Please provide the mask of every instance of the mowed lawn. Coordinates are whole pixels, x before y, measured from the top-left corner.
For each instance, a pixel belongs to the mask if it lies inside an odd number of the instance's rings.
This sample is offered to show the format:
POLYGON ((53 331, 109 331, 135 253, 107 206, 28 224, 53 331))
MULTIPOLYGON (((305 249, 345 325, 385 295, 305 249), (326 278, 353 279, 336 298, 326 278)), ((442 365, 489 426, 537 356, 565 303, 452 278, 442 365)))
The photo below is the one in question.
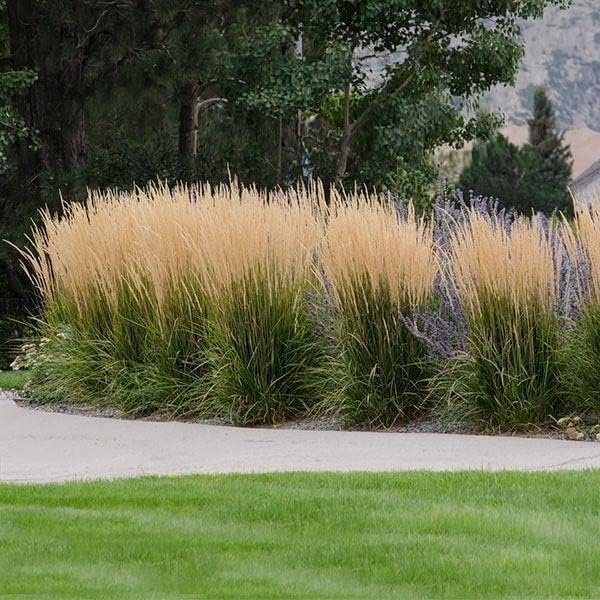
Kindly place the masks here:
POLYGON ((390 474, 280 474, 203 476, 134 479, 109 482, 35 486, 0 485, 0 594, 64 598, 438 598, 600 597, 600 471, 556 474, 428 473, 390 474))

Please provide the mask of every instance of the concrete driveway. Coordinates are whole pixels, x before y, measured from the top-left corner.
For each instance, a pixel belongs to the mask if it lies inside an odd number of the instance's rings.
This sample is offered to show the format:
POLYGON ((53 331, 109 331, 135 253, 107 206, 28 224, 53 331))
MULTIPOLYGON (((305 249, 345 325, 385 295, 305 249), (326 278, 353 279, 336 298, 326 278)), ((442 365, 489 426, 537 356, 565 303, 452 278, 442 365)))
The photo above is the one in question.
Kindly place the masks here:
POLYGON ((600 468, 600 443, 512 437, 409 433, 315 431, 280 429, 248 429, 198 424, 123 420, 53 413, 19 407, 7 395, 0 396, 0 482, 52 482, 116 478, 144 475, 285 471, 362 471, 449 470, 483 469, 492 470, 546 470, 600 468))

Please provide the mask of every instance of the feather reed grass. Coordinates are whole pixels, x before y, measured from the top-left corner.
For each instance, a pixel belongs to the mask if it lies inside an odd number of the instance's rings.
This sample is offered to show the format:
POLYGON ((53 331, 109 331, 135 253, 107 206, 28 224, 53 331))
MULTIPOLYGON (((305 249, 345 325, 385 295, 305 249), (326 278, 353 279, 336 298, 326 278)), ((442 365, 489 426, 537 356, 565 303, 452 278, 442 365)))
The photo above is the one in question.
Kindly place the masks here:
MULTIPOLYGON (((170 190, 159 185, 130 194, 92 193, 87 203, 67 205, 60 220, 44 212, 41 228, 33 231, 32 250, 28 253, 29 271, 44 300, 42 334, 52 341, 54 358, 59 363, 38 373, 33 383, 42 397, 58 387, 69 398, 99 404, 109 402, 130 413, 138 415, 161 411, 176 415, 189 412, 184 399, 195 395, 204 375, 204 339, 208 307, 207 292, 208 256, 205 250, 209 238, 204 234, 211 222, 209 203, 193 205, 185 188, 170 190)), ((207 187, 201 193, 211 195, 207 187)))
POLYGON ((568 251, 580 274, 579 299, 579 310, 565 346, 565 365, 564 374, 567 408, 569 412, 581 415, 591 415, 597 420, 600 416, 600 210, 596 200, 589 205, 581 203, 576 205, 574 225, 564 224, 568 251))
POLYGON ((513 221, 500 214, 486 215, 471 209, 451 235, 450 273, 458 292, 468 331, 467 349, 443 376, 447 405, 463 418, 474 419, 491 428, 517 428, 548 422, 560 407, 560 362, 557 352, 559 341, 559 324, 556 312, 556 281, 558 260, 547 231, 536 218, 520 218, 513 221))
POLYGON ((44 212, 41 227, 32 233, 32 249, 26 253, 31 277, 45 299, 42 334, 53 342, 53 362, 46 361, 33 383, 40 395, 54 396, 56 388, 73 399, 102 403, 104 399, 135 415, 162 412, 175 416, 197 414, 245 423, 277 420, 287 413, 287 406, 303 406, 309 399, 302 377, 309 379, 308 368, 317 358, 304 291, 312 275, 314 255, 323 226, 310 201, 318 191, 273 194, 268 198, 254 189, 231 186, 168 189, 160 185, 137 190, 132 194, 92 193, 87 203, 67 206, 61 219, 44 212))
POLYGON ((428 367, 425 347, 409 330, 402 319, 416 306, 432 302, 437 269, 431 226, 416 217, 411 207, 405 213, 386 200, 364 194, 349 197, 335 196, 331 205, 321 259, 326 284, 335 310, 336 336, 338 348, 338 361, 331 361, 332 377, 337 383, 337 390, 321 407, 338 413, 347 423, 389 426, 415 415, 422 404, 428 367))
POLYGON ((310 292, 315 286, 315 255, 322 238, 323 222, 315 199, 318 189, 311 194, 304 190, 273 193, 269 198, 252 190, 243 190, 226 222, 227 233, 221 241, 221 252, 213 257, 212 294, 217 299, 210 334, 210 356, 212 383, 209 403, 213 414, 235 424, 272 423, 303 414, 317 400, 323 389, 320 371, 324 356, 324 349, 309 302, 310 292))

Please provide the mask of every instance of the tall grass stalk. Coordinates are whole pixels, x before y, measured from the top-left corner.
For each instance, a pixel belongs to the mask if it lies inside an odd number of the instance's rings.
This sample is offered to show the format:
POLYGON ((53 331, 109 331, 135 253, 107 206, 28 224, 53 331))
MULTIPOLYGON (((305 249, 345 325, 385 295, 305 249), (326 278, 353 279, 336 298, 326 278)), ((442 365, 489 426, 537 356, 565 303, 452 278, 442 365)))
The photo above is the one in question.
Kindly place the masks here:
POLYGON ((388 201, 361 194, 351 197, 334 197, 330 210, 322 256, 322 264, 326 286, 332 298, 335 314, 338 359, 331 362, 331 374, 338 387, 323 407, 338 413, 349 423, 390 426, 415 415, 422 404, 428 367, 425 347, 409 330, 402 319, 416 306, 432 302, 437 267, 431 227, 416 217, 411 207, 405 214, 388 201))
POLYGON ((560 410, 560 360, 557 352, 559 343, 559 323, 555 308, 556 298, 557 257, 547 231, 535 218, 510 221, 502 215, 488 216, 471 209, 462 224, 458 225, 451 236, 450 273, 457 288, 468 331, 467 353, 460 356, 442 378, 449 407, 463 417, 474 419, 491 428, 515 428, 546 422, 560 410))

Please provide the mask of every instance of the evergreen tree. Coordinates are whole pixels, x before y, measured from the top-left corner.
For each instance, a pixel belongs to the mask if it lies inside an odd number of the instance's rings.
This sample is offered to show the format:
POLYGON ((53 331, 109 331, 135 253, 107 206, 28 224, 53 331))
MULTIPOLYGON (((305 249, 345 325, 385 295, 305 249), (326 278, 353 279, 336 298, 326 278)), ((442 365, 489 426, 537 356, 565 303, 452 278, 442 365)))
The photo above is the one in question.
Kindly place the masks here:
POLYGON ((567 195, 567 186, 571 179, 572 171, 572 156, 569 146, 565 144, 563 133, 557 133, 553 106, 544 88, 537 88, 534 93, 534 101, 533 118, 528 121, 529 129, 529 143, 532 149, 541 160, 541 169, 547 179, 555 186, 564 190, 565 195, 567 195))
POLYGON ((531 198, 522 194, 522 182, 525 169, 519 148, 502 135, 498 135, 488 142, 478 142, 473 146, 471 162, 466 166, 461 174, 459 182, 460 187, 477 195, 496 198, 502 207, 525 212, 531 209, 531 198))
POLYGON ((473 147, 471 163, 465 167, 460 177, 459 186, 464 190, 480 195, 497 199, 501 207, 521 213, 541 212, 549 216, 557 210, 569 215, 572 211, 572 205, 563 186, 556 186, 543 170, 544 162, 529 144, 520 149, 499 133, 495 138, 485 143, 479 142, 473 147))
POLYGON ((498 135, 487 143, 476 143, 473 149, 471 162, 460 175, 459 186, 478 195, 497 198, 502 207, 523 213, 540 212, 550 215, 557 210, 571 216, 573 207, 567 187, 571 177, 572 162, 570 148, 564 142, 562 134, 557 134, 553 108, 545 90, 538 88, 534 95, 534 116, 529 122, 529 144, 519 148, 503 136, 498 135))

